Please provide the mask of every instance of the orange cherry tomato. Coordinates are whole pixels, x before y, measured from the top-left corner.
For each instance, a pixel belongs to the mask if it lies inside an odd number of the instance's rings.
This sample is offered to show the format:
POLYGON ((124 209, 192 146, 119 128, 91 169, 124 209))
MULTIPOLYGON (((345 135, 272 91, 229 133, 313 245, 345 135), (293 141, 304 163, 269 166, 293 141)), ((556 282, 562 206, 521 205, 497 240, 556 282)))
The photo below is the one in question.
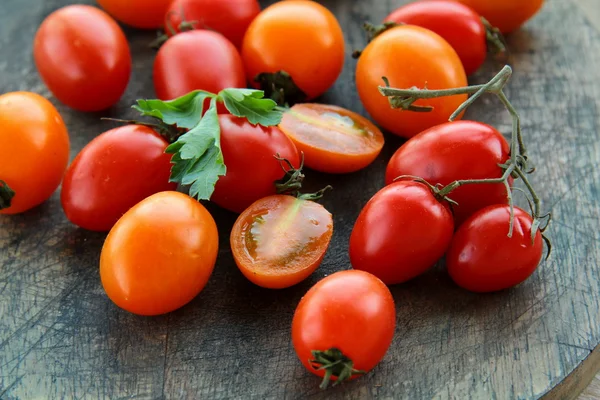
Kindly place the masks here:
POLYGON ((26 92, 13 92, 0 95, 0 180, 4 181, 16 193, 11 206, 0 211, 0 214, 17 214, 35 207, 48 199, 60 184, 68 163, 70 143, 68 133, 62 118, 56 109, 48 100, 37 94, 26 92))
POLYGON ((213 270, 218 250, 218 231, 214 220, 207 210, 198 202, 183 193, 167 191, 152 195, 131 208, 115 225, 110 232, 103 246, 100 262, 100 273, 102 284, 109 298, 118 306, 132 313, 143 315, 157 315, 169 312, 181 307, 193 299, 205 286, 213 270))
POLYGON ((173 0, 98 0, 99 5, 103 8, 112 16, 116 19, 126 24, 137 28, 146 29, 152 29, 161 27, 168 9, 173 0))
POLYGON ((296 85, 311 99, 319 96, 332 86, 342 70, 344 62, 344 39, 342 30, 336 18, 327 8, 313 1, 297 0, 289 0, 274 4, 260 13, 249 26, 243 41, 242 55, 246 69, 247 78, 251 83, 259 73, 271 73, 283 70, 290 74, 296 85))
POLYGON ((297 284, 313 273, 320 264, 329 245, 333 230, 332 215, 321 205, 312 201, 285 195, 273 195, 255 202, 239 216, 232 230, 230 240, 233 256, 241 272, 252 282, 262 287, 276 289, 284 288, 297 284))
POLYGON ((405 25, 390 29, 378 36, 364 49, 357 64, 356 77, 357 89, 362 102, 368 112, 379 125, 397 135, 409 138, 428 128, 448 121, 449 116, 467 99, 467 94, 423 100, 419 100, 413 104, 420 106, 431 106, 435 109, 430 112, 414 112, 391 108, 388 99, 379 92, 378 87, 384 85, 383 77, 387 77, 391 87, 406 89, 413 87, 433 89, 446 89, 467 86, 467 77, 461 61, 454 49, 442 37, 427 29, 409 25, 405 25))
POLYGON ((297 104, 284 114, 279 127, 294 143, 299 151, 303 152, 305 157, 305 165, 315 170, 328 173, 347 173, 356 171, 366 167, 378 156, 384 144, 384 137, 380 130, 372 123, 364 117, 343 108, 331 105, 313 104, 297 104))
POLYGON ((470 7, 482 16, 486 18, 492 25, 500 29, 502 33, 509 33, 517 29, 536 14, 542 7, 544 0, 457 0, 470 7))

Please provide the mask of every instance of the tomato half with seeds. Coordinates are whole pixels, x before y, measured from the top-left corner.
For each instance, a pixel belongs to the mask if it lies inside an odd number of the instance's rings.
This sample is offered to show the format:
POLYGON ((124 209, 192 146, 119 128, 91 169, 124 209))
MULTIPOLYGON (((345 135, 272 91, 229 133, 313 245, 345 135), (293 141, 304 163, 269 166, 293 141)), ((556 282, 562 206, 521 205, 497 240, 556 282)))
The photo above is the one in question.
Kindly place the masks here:
POLYGON ((232 252, 237 265, 242 273, 252 282, 262 287, 274 289, 287 288, 300 282, 312 274, 320 264, 328 248, 333 230, 332 216, 323 206, 313 201, 286 195, 275 195, 261 199, 254 203, 240 215, 233 227, 230 239, 232 252))
POLYGON ((215 221, 203 205, 186 195, 178 192, 168 191, 155 194, 145 199, 130 209, 114 226, 107 237, 101 252, 100 263, 100 275, 102 284, 109 298, 118 306, 132 313, 143 315, 157 315, 170 312, 185 305, 201 292, 213 271, 218 251, 218 233, 215 221))
POLYGON ((381 95, 377 87, 385 85, 381 77, 387 77, 392 88, 408 89, 413 87, 433 89, 447 89, 467 86, 466 73, 459 57, 447 41, 437 34, 425 28, 409 25, 404 25, 393 28, 381 34, 368 44, 358 60, 356 72, 356 85, 361 100, 367 111, 380 126, 401 137, 409 138, 428 128, 448 121, 449 117, 467 98, 467 94, 430 99, 422 99, 415 102, 415 106, 433 106, 432 112, 414 112, 391 108, 388 98, 381 95))
MULTIPOLYGON (((398 176, 409 175, 421 177, 433 185, 440 184, 445 186, 456 180, 499 178, 505 173, 499 165, 508 162, 510 149, 507 141, 502 134, 489 125, 473 121, 456 121, 435 126, 411 138, 398 149, 389 161, 386 172, 386 184, 391 184, 398 176)), ((506 187, 502 184, 469 184, 458 188, 450 193, 448 197, 457 202, 457 206, 452 206, 457 228, 469 216, 481 209, 494 204, 507 204, 508 200, 506 187)))
POLYGON ((451 241, 454 229, 453 217, 447 204, 440 202, 429 188, 422 183, 406 180, 385 187, 374 195, 362 210, 354 226, 350 239, 349 250, 351 263, 354 269, 370 272, 389 285, 405 282, 423 273, 431 267, 444 255, 451 241))
POLYGON ((321 388, 326 387, 330 379, 338 383, 345 380, 354 379, 371 370, 381 361, 391 344, 395 332, 396 317, 394 300, 389 290, 381 280, 366 272, 354 270, 348 270, 335 273, 323 279, 313 286, 301 300, 294 314, 292 325, 292 342, 298 357, 307 370, 316 375, 324 378, 321 388), (331 377, 325 376, 331 372, 331 377))
POLYGON ((96 231, 109 231, 121 216, 137 203, 154 193, 176 189, 178 185, 169 182, 171 166, 171 156, 164 153, 169 143, 149 127, 138 125, 126 125, 105 132, 98 136, 82 149, 69 167, 64 179, 61 194, 61 202, 66 215, 71 222, 85 229, 96 231))
POLYGON ((374 161, 380 152, 384 144, 384 137, 380 130, 372 123, 364 117, 343 108, 331 105, 313 104, 297 104, 285 113, 279 127, 295 144, 298 150, 304 153, 306 166, 315 170, 328 173, 350 173, 364 168, 374 161))
POLYGON ((97 0, 101 7, 117 20, 134 27, 144 29, 153 29, 161 27, 166 13, 172 0, 97 0))
POLYGON ((28 92, 13 92, 0 95, 0 181, 4 181, 15 194, 10 207, 0 210, 0 214, 17 214, 28 210, 46 201, 60 184, 69 160, 70 142, 66 126, 60 114, 48 100, 37 94, 28 92))
POLYGON ((512 237, 508 237, 510 222, 510 207, 506 205, 494 205, 481 210, 465 222, 456 232, 446 256, 446 262, 449 274, 456 284, 468 290, 475 292, 491 292, 506 289, 525 281, 537 268, 542 257, 543 249, 543 240, 539 229, 535 234, 533 242, 531 238, 532 218, 528 213, 518 207, 514 207, 514 226, 512 237))
POLYGON ((521 0, 457 0, 470 7, 479 14, 484 17, 494 26, 500 29, 502 33, 509 33, 516 30, 536 14, 542 7, 544 0, 529 0, 525 1, 521 0))

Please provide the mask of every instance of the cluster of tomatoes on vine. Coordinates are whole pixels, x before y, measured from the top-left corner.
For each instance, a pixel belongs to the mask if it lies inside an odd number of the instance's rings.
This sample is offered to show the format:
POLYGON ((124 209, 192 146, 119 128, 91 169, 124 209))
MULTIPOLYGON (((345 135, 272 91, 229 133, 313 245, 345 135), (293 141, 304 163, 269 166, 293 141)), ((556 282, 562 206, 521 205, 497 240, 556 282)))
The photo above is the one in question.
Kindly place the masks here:
MULTIPOLYGON (((261 11, 257 1, 180 0, 122 1, 98 0, 107 13, 91 6, 73 5, 54 11, 40 26, 33 44, 35 63, 44 82, 59 101, 80 111, 100 111, 116 103, 126 89, 133 66, 126 37, 112 17, 139 28, 166 27, 154 64, 154 86, 158 99, 137 101, 134 107, 146 122, 133 121, 97 136, 79 153, 67 169, 70 137, 60 115, 50 102, 34 93, 18 92, 0 95, 0 213, 21 213, 47 200, 62 181, 61 202, 67 218, 82 229, 109 232, 101 253, 100 276, 106 293, 119 307, 140 315, 158 315, 178 309, 199 294, 211 276, 218 254, 218 227, 199 200, 209 200, 239 215, 230 235, 231 251, 240 270, 253 284, 272 289, 288 288, 307 278, 320 266, 333 232, 333 215, 317 202, 327 188, 312 194, 302 193, 303 166, 325 173, 346 174, 365 168, 377 158, 384 144, 384 135, 370 120, 339 106, 309 103, 329 89, 341 73, 346 53, 343 32, 336 18, 326 7, 309 0, 281 1, 261 11)), ((395 306, 387 286, 405 282, 425 272, 445 255, 449 274, 458 285, 476 292, 498 291, 520 283, 531 275, 541 261, 548 216, 542 214, 539 199, 527 177, 531 171, 518 115, 502 91, 512 72, 507 66, 485 85, 467 86, 467 76, 482 66, 489 46, 503 48, 502 34, 518 28, 540 8, 542 1, 504 1, 502 6, 482 0, 426 0, 408 4, 391 13, 380 26, 367 25, 372 40, 358 56, 355 85, 365 108, 380 127, 409 140, 395 152, 386 169, 385 186, 367 203, 357 219, 348 245, 353 270, 338 272, 318 282, 301 300, 292 323, 292 342, 306 369, 336 383, 359 376, 374 367, 384 357, 395 331, 395 306), (493 127, 476 121, 459 121, 467 107, 485 92, 497 95, 514 119, 510 142, 493 127), (532 214, 513 205, 513 179, 523 180, 532 214)))

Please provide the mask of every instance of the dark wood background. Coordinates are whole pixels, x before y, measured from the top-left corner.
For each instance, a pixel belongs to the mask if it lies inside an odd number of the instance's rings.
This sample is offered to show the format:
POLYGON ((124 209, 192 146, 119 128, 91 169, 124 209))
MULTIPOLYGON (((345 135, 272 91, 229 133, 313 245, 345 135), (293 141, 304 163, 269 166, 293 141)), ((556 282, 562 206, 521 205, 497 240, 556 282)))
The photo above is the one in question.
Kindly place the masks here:
MULTIPOLYGON (((70 225, 63 214, 56 194, 43 206, 19 216, 0 217, 0 399, 121 398, 159 399, 164 398, 349 398, 441 398, 522 399, 539 397, 556 388, 554 396, 572 397, 599 367, 599 355, 593 351, 600 342, 599 274, 600 122, 598 108, 600 93, 600 34, 590 18, 600 6, 595 0, 549 0, 541 13, 524 28, 508 37, 515 74, 506 93, 522 115, 524 132, 538 166, 535 181, 545 205, 556 216, 550 234, 555 246, 553 256, 525 283, 516 289, 488 295, 471 294, 454 286, 441 264, 414 281, 393 287, 399 321, 394 342, 383 362, 364 378, 323 393, 318 388, 318 379, 305 371, 296 357, 290 341, 290 324, 296 304, 309 287, 325 275, 349 267, 347 244, 353 223, 362 206, 382 185, 386 161, 402 141, 389 136, 381 157, 368 169, 345 177, 307 173, 315 188, 330 183, 336 188, 323 202, 334 215, 335 233, 330 249, 320 269, 307 281, 291 289, 276 291, 263 290, 249 283, 235 267, 228 246, 228 233, 236 215, 211 207, 221 232, 221 248, 216 269, 206 289, 190 304, 168 315, 154 318, 139 317, 120 310, 108 300, 99 282, 98 261, 104 235, 87 232, 70 225)), ((134 59, 133 74, 126 94, 116 106, 104 113, 83 114, 59 104, 39 80, 32 61, 31 44, 36 28, 52 10, 72 2, 67 0, 0 0, 0 91, 30 90, 45 95, 55 103, 69 127, 73 156, 91 139, 114 125, 99 120, 99 116, 134 117, 129 105, 137 98, 154 97, 151 77, 153 54, 146 46, 155 34, 126 29, 134 59)), ((347 63, 338 83, 322 100, 365 113, 355 92, 351 51, 365 45, 360 23, 365 20, 379 21, 403 0, 322 0, 338 17, 346 33, 347 63)), ((491 123, 508 134, 511 120, 496 100, 488 98, 472 107, 467 117, 491 123)), ((490 62, 471 82, 484 82, 500 67, 490 62)))

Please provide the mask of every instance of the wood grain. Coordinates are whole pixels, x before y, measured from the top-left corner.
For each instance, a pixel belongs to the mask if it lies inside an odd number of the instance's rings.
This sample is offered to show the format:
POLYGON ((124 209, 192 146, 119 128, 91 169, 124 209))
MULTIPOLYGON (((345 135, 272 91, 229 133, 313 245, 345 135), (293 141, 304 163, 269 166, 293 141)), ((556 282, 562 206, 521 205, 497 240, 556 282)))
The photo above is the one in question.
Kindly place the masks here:
MULTIPOLYGON (((295 356, 290 341, 290 323, 297 302, 310 286, 327 274, 349 267, 347 244, 354 220, 364 204, 382 185, 386 161, 401 142, 389 135, 382 155, 370 168, 348 176, 330 176, 307 172, 314 187, 332 184, 336 192, 323 203, 334 215, 335 232, 330 250, 319 270, 305 282, 289 290, 269 291, 252 286, 238 271, 229 252, 227 234, 236 216, 211 206, 221 232, 219 261, 207 287, 193 302, 178 311, 159 318, 141 318, 119 310, 106 297, 98 280, 98 258, 104 235, 87 232, 70 225, 62 213, 57 193, 43 206, 17 217, 0 217, 0 399, 138 398, 143 399, 289 399, 310 397, 318 399, 424 398, 447 399, 530 399, 546 395, 573 399, 583 387, 567 377, 579 366, 590 380, 598 366, 594 350, 600 342, 600 235, 597 228, 600 217, 600 122, 597 101, 600 97, 600 32, 593 26, 591 14, 574 0, 548 0, 542 12, 523 29, 508 37, 515 73, 507 94, 520 112, 531 155, 539 167, 534 179, 546 207, 553 211, 555 219, 550 235, 554 243, 554 253, 527 282, 512 290, 488 295, 471 294, 457 288, 447 276, 442 263, 414 281, 391 288, 397 305, 398 327, 393 345, 382 363, 365 378, 321 393, 317 379, 305 371, 295 356)), ((62 113, 70 131, 74 155, 96 135, 114 125, 99 120, 99 116, 133 117, 129 105, 138 97, 154 97, 151 76, 153 52, 146 46, 154 34, 126 29, 134 59, 132 79, 123 100, 106 112, 89 114, 75 112, 58 103, 38 79, 31 57, 31 42, 37 25, 53 10, 70 2, 66 0, 1 0, 0 5, 0 91, 29 90, 48 96, 62 113)), ((339 18, 345 31, 348 51, 344 72, 332 90, 322 99, 365 114, 354 89, 352 51, 366 44, 359 26, 363 20, 378 21, 404 0, 322 0, 339 18)), ((488 98, 471 109, 467 117, 490 123, 508 134, 511 120, 496 101, 488 98)), ((499 66, 491 62, 472 79, 472 83, 486 81, 499 66)))

